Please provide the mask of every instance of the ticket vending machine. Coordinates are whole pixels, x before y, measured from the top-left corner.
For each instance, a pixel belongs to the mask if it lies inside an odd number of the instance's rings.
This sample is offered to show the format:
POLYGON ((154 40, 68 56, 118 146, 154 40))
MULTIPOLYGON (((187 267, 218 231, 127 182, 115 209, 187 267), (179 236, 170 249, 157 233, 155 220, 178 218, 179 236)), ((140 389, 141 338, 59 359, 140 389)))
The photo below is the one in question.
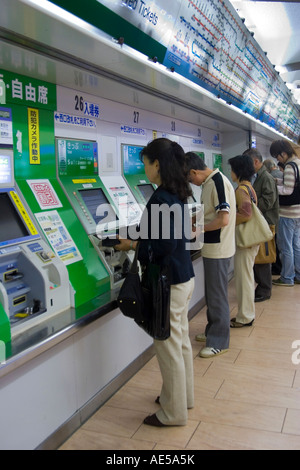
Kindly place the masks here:
POLYGON ((56 137, 57 166, 57 176, 72 206, 96 251, 110 275, 110 282, 112 291, 118 289, 127 273, 131 262, 129 255, 124 252, 119 252, 114 249, 119 231, 127 222, 119 211, 113 196, 120 192, 120 187, 116 180, 110 183, 111 192, 108 190, 98 175, 98 146, 96 141, 80 140, 56 137))
POLYGON ((34 319, 43 314, 48 316, 62 312, 71 307, 71 293, 67 269, 61 261, 53 252, 39 233, 19 190, 16 185, 14 179, 13 151, 0 149, 0 156, 0 287, 0 306, 5 312, 10 324, 12 336, 27 328, 28 324, 32 325, 34 319))
POLYGON ((121 156, 123 173, 124 177, 128 184, 136 199, 141 206, 145 206, 153 193, 155 192, 156 186, 149 182, 144 170, 144 166, 140 159, 140 153, 143 148, 143 146, 121 143, 121 156))

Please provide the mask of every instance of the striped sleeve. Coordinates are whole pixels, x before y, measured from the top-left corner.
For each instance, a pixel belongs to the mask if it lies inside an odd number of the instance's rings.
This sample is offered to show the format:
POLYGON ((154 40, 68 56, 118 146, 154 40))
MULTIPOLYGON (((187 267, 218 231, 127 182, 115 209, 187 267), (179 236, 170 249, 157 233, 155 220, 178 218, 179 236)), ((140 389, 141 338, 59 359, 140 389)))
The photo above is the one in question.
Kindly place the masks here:
POLYGON ((279 185, 278 187, 278 191, 279 195, 291 195, 293 192, 296 180, 295 175, 295 173, 292 165, 286 165, 285 169, 284 170, 283 185, 279 185))

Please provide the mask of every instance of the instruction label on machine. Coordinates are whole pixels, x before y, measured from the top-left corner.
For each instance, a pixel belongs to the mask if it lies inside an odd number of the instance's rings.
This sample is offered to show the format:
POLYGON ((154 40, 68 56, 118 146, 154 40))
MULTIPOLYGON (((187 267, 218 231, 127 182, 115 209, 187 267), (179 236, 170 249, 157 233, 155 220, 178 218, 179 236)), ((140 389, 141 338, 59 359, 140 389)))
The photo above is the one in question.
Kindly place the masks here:
POLYGON ((23 205, 16 192, 14 191, 10 191, 10 195, 14 202, 29 231, 31 235, 38 235, 38 233, 35 228, 30 218, 23 205))
POLYGON ((64 263, 66 265, 82 260, 82 257, 80 253, 68 231, 56 210, 51 211, 36 213, 35 216, 48 241, 56 254, 64 263))
POLYGON ((28 108, 28 124, 29 142, 29 146, 30 164, 40 164, 40 146, 39 123, 39 113, 38 109, 28 108))
POLYGON ((41 209, 52 209, 62 207, 62 204, 59 199, 52 185, 49 180, 45 179, 38 179, 34 180, 27 180, 27 182, 35 196, 35 197, 38 202, 41 209))

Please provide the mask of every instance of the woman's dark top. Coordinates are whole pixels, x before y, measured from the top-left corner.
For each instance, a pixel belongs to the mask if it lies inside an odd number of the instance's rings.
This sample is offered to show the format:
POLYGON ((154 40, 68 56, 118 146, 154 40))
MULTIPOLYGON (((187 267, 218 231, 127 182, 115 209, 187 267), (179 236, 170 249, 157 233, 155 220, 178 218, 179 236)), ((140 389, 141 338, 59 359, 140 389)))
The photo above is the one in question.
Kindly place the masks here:
POLYGON ((176 195, 171 193, 162 187, 158 187, 149 200, 141 219, 140 228, 140 239, 139 254, 138 258, 142 265, 147 265, 150 261, 163 266, 168 265, 169 269, 170 284, 177 284, 186 282, 195 275, 188 246, 190 240, 189 236, 191 224, 188 205, 183 203, 176 195))

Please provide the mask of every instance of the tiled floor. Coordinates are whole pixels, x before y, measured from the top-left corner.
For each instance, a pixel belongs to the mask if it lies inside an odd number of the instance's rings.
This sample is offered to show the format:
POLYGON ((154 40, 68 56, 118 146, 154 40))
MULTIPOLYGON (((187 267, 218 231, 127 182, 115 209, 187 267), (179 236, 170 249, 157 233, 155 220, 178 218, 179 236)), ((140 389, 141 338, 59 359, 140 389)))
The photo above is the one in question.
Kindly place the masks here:
MULTIPOLYGON (((203 332, 206 322, 205 307, 190 321, 190 333, 194 354, 195 390, 195 408, 189 411, 188 425, 181 427, 155 428, 143 424, 143 419, 149 414, 155 412, 158 408, 154 401, 160 392, 161 378, 156 358, 151 360, 77 431, 61 446, 61 450, 81 449, 130 450, 148 449, 153 450, 194 450, 217 449, 231 450, 248 449, 280 449, 285 450, 300 449, 300 365, 293 364, 292 358, 293 352, 296 359, 300 359, 300 353, 291 347, 294 341, 299 340, 300 350, 300 284, 290 288, 274 286, 272 299, 256 304, 256 320, 252 328, 231 329, 231 342, 229 352, 213 359, 201 359, 198 354, 203 345, 194 340, 195 334, 203 332)), ((232 280, 229 289, 231 316, 235 316, 237 310, 234 285, 232 280)))

